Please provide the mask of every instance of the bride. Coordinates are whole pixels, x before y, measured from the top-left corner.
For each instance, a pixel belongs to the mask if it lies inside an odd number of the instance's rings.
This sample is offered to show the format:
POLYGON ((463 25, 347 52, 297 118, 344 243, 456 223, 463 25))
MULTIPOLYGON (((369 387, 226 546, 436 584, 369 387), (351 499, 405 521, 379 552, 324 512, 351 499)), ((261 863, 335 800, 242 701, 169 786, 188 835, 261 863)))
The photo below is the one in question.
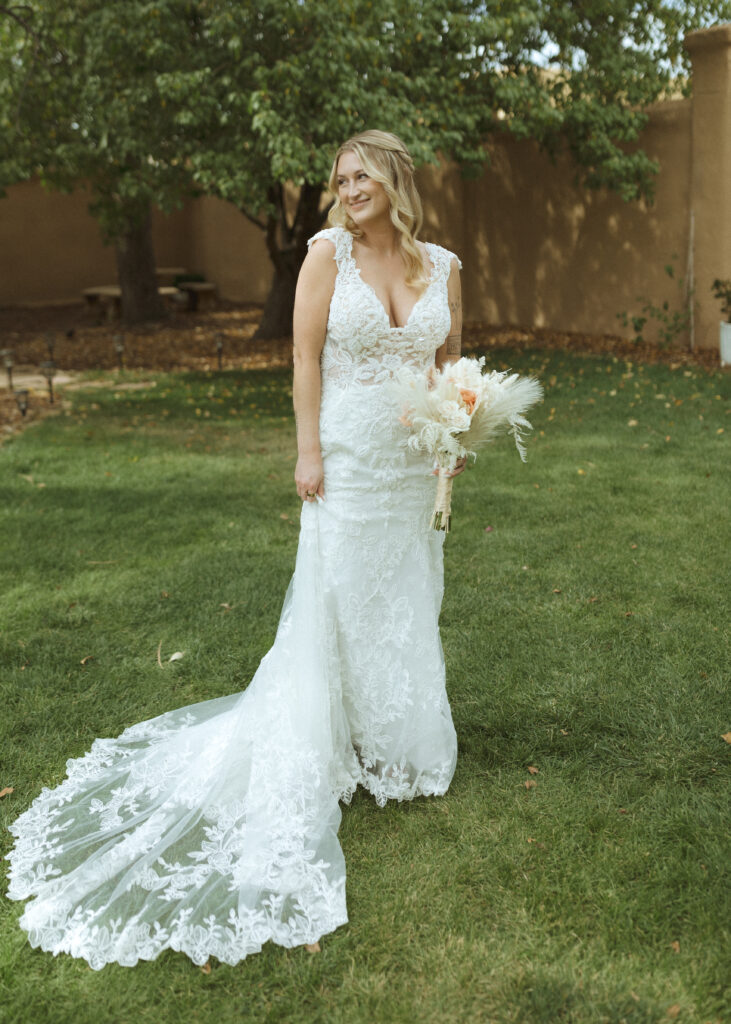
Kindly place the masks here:
POLYGON ((442 533, 429 528, 436 481, 426 457, 409 452, 389 382, 403 365, 422 370, 459 357, 461 324, 459 259, 442 247, 417 240, 422 218, 411 159, 401 140, 389 133, 367 130, 338 149, 328 185, 334 198, 329 227, 313 236, 298 280, 294 316, 294 398, 299 453, 294 479, 303 504, 295 570, 286 594, 275 641, 244 692, 188 706, 132 726, 115 739, 97 739, 85 756, 67 761, 67 778, 55 789, 45 788, 13 825, 9 897, 18 900, 33 897, 19 920, 34 947, 84 958, 95 970, 112 961, 129 967, 170 947, 202 965, 212 956, 234 965, 269 940, 287 947, 312 944, 347 921, 344 859, 337 837, 342 801, 348 803, 360 783, 378 803, 446 793, 456 766, 456 738, 445 688, 445 672, 438 623, 443 588, 442 533))

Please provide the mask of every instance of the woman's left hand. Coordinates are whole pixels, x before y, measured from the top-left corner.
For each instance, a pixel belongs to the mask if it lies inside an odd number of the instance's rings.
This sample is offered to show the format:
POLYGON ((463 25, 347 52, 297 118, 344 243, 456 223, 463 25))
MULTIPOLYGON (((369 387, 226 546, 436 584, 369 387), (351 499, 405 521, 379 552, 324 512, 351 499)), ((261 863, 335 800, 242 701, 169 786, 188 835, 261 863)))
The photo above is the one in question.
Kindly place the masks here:
MULTIPOLYGON (((454 470, 447 472, 446 477, 455 477, 466 470, 467 458, 466 456, 458 459, 454 470)), ((438 475, 439 469, 437 468, 433 470, 433 475, 438 475)))

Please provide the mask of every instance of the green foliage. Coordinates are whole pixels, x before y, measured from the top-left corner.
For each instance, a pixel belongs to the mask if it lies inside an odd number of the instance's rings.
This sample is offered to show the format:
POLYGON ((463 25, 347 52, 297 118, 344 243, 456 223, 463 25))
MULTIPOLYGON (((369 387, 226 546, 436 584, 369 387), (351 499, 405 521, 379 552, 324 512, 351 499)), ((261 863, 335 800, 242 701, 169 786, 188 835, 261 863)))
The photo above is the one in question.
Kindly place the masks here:
MULTIPOLYGON (((677 282, 681 305, 679 309, 671 309, 669 300, 665 299, 659 307, 652 302, 637 296, 637 302, 643 302, 641 315, 629 315, 626 310, 615 314, 624 328, 631 326, 635 333, 632 341, 639 344, 644 343, 645 339, 643 333, 646 324, 654 320, 659 344, 663 347, 671 346, 676 339, 689 329, 691 320, 691 304, 695 288, 686 289, 684 278, 680 277, 677 282)), ((672 262, 665 265, 664 270, 668 277, 675 280, 675 272, 672 262)), ((677 253, 673 253, 671 259, 678 259, 677 253)))
POLYGON ((576 159, 579 179, 588 186, 614 188, 627 199, 651 195, 656 165, 643 151, 627 152, 645 122, 644 108, 678 80, 687 92, 688 59, 681 42, 687 30, 731 17, 730 0, 627 0, 572 4, 556 0, 429 0, 307 0, 82 0, 32 0, 19 7, 0 5, 0 186, 39 173, 49 187, 69 190, 84 182, 91 191, 93 208, 108 238, 120 233, 133 211, 150 202, 167 212, 194 186, 232 201, 251 215, 284 216, 272 186, 287 181, 318 186, 325 180, 334 145, 354 132, 374 125, 399 131, 420 163, 435 161, 439 152, 459 160, 467 173, 477 173, 485 160, 484 142, 495 132, 533 139, 553 154, 566 146, 576 159), (551 56, 546 70, 541 51, 551 56))
POLYGON ((0 9, 0 121, 3 131, 0 146, 0 186, 38 173, 45 186, 69 192, 82 185, 91 192, 91 209, 108 240, 119 236, 144 213, 150 203, 167 213, 180 204, 186 192, 193 191, 190 176, 184 165, 185 141, 170 115, 158 78, 178 68, 181 62, 196 60, 196 21, 186 0, 89 0, 71 5, 62 0, 34 0, 21 8, 10 8, 22 14, 22 22, 9 17, 6 9, 0 9))
POLYGON ((727 317, 727 321, 731 324, 731 279, 723 280, 719 279, 715 279, 712 284, 711 288, 715 297, 722 302, 722 312, 727 317))
MULTIPOLYGON (((449 697, 459 741, 458 768, 447 795, 379 808, 361 791, 344 810, 340 833, 347 863, 348 924, 323 940, 321 955, 270 945, 233 969, 213 959, 209 975, 172 951, 155 962, 91 972, 83 961, 34 951, 17 925, 20 904, 0 903, 0 1002, 4 1024, 158 1024, 162 1021, 233 1024, 565 1024, 703 1022, 728 1019, 727 949, 728 704, 727 375, 690 368, 646 367, 614 359, 492 350, 489 365, 537 375, 547 387, 523 465, 508 441, 492 446, 454 485, 454 532, 446 540, 442 630, 449 697)), ((108 375, 109 386, 74 392, 67 414, 37 424, 2 446, 0 641, 0 787, 15 787, 0 803, 0 824, 8 826, 40 790, 63 779, 66 759, 147 716, 245 688, 272 641, 296 552, 299 503, 292 483, 295 447, 289 371, 108 375), (163 660, 176 649, 185 652, 180 663, 163 660)), ((0 827, 1 854, 12 838, 0 827)))

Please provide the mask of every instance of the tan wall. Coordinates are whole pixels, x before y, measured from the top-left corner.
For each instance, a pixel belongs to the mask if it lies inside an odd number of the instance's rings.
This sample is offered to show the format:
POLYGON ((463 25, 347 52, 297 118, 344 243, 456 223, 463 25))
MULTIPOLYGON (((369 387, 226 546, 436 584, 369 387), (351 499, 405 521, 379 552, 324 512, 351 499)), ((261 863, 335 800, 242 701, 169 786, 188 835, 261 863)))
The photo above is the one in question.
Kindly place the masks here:
POLYGON ((424 202, 439 209, 438 219, 464 261, 463 282, 466 318, 576 331, 622 333, 617 311, 640 312, 639 294, 659 304, 667 297, 673 306, 683 301, 679 291, 662 269, 676 252, 675 271, 684 277, 688 258, 688 236, 690 101, 677 101, 654 107, 642 140, 643 148, 660 163, 655 204, 627 203, 609 190, 591 191, 573 185, 575 170, 568 155, 555 164, 532 143, 499 139, 492 148, 491 161, 480 179, 455 184, 449 177, 446 201, 442 194, 443 173, 425 176, 424 202), (461 210, 451 194, 461 191, 461 210))
MULTIPOLYGON (((680 309, 684 295, 663 269, 672 261, 677 279, 694 272, 693 328, 680 342, 717 348, 720 307, 709 290, 713 277, 731 277, 731 24, 692 33, 684 40, 693 60, 694 99, 673 100, 651 106, 647 125, 637 145, 659 162, 655 203, 625 202, 612 192, 580 189, 573 184, 575 169, 567 155, 554 164, 532 142, 496 138, 490 148, 491 158, 480 180, 463 181, 454 165, 420 169, 418 178, 426 209, 423 237, 451 248, 462 257, 466 319, 577 331, 627 333, 615 315, 622 310, 639 315, 644 301, 680 309)), ((83 287, 116 281, 112 250, 102 246, 98 229, 86 210, 88 197, 81 191, 70 196, 45 193, 35 181, 10 187, 8 199, 0 200, 0 250, 4 255, 0 284, 0 305, 77 300, 83 287)), ((230 204, 207 198, 191 201, 175 215, 154 217, 157 265, 182 265, 215 281, 223 298, 262 302, 272 276, 262 233, 230 204)), ((648 323, 645 336, 657 338, 656 329, 648 323)))
POLYGON ((192 238, 190 260, 195 263, 195 269, 204 273, 208 279, 216 283, 222 297, 238 301, 264 302, 268 291, 272 273, 262 230, 247 220, 237 208, 216 198, 203 198, 191 203, 192 238))
MULTIPOLYGON (((78 302, 83 288, 116 282, 116 268, 113 248, 103 245, 97 222, 88 213, 89 194, 81 189, 69 195, 45 191, 38 181, 29 181, 7 188, 7 198, 0 200, 0 252, 2 256, 0 279, 0 306, 78 302)), ((158 266, 185 265, 190 248, 189 212, 184 208, 166 217, 155 210, 153 218, 153 235, 158 266)))
POLYGON ((714 278, 731 279, 731 23, 689 34, 684 41, 693 63, 693 91, 691 205, 693 221, 695 276, 695 339, 698 347, 709 348, 718 346, 721 308, 710 289, 714 278))

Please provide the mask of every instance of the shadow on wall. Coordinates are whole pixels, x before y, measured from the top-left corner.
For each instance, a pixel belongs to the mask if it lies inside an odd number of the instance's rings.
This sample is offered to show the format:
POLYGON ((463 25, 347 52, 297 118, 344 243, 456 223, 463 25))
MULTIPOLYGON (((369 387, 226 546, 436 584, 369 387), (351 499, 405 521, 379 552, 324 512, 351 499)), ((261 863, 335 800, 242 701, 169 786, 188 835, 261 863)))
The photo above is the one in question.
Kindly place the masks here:
POLYGON ((627 202, 607 190, 588 190, 574 185, 575 169, 567 154, 558 158, 554 166, 533 142, 497 141, 492 148, 492 159, 480 180, 462 182, 463 222, 469 235, 462 242, 470 257, 464 268, 467 318, 594 333, 624 333, 616 314, 622 310, 639 313, 644 300, 650 299, 659 306, 667 298, 673 308, 679 303, 680 293, 663 269, 675 253, 675 276, 685 277, 688 255, 690 176, 690 101, 682 100, 655 107, 643 136, 643 148, 660 164, 654 204, 627 202))

